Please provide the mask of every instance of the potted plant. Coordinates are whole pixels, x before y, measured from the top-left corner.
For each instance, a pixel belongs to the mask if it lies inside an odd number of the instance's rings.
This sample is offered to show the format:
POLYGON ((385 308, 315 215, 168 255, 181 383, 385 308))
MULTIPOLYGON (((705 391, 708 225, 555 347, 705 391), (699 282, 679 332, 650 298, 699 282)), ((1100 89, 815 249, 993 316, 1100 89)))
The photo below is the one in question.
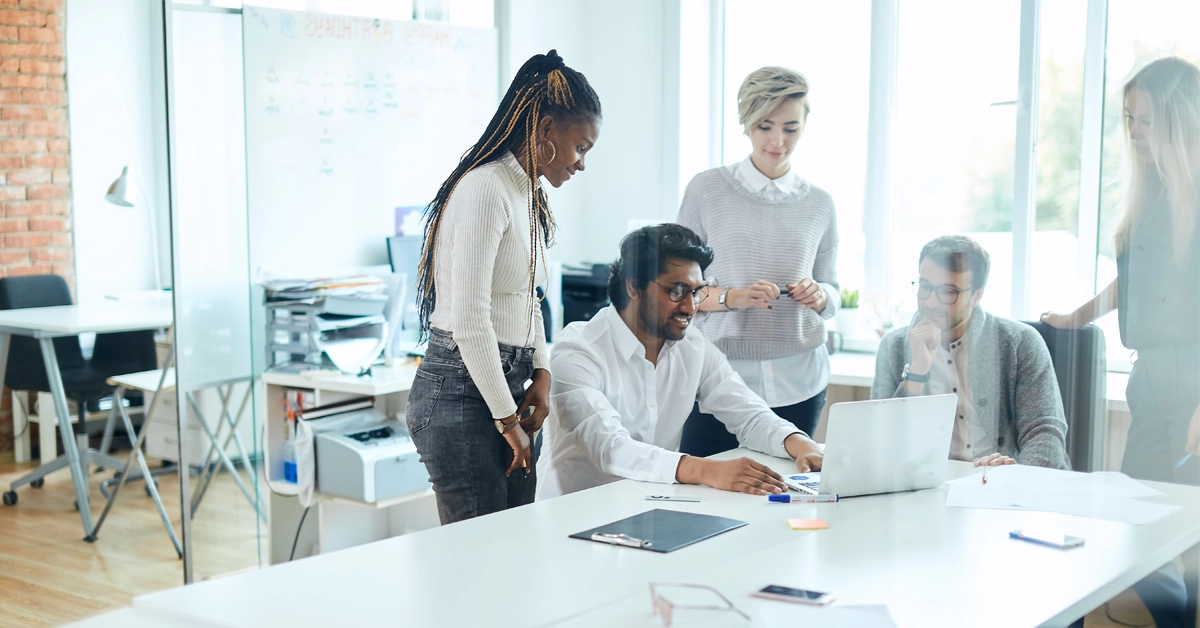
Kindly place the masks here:
POLYGON ((843 287, 840 293, 840 308, 835 317, 835 324, 836 328, 843 338, 852 338, 858 335, 859 313, 859 290, 853 290, 843 287))

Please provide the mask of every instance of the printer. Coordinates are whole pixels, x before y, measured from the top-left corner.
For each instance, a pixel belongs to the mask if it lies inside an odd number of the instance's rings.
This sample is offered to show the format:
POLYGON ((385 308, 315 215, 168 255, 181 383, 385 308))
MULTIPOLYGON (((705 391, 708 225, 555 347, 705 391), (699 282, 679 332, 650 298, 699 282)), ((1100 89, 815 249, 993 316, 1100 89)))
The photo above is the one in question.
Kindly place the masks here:
POLYGON ((317 490, 322 494, 339 496, 364 502, 371 503, 430 488, 429 476, 403 423, 403 414, 400 421, 389 420, 374 407, 363 411, 339 415, 336 421, 327 425, 313 425, 316 450, 317 490))

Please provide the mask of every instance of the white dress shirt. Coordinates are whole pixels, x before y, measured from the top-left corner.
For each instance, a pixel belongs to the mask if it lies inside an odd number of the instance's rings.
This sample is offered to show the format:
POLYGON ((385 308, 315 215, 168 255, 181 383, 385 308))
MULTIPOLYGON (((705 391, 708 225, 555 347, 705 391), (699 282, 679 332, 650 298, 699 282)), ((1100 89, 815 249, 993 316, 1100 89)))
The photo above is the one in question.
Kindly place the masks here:
MULTIPOLYGON (((748 387, 772 408, 789 406, 808 400, 827 387, 830 376, 828 353, 824 344, 815 349, 801 354, 773 360, 730 360, 731 367, 741 376, 748 387)), ((792 169, 777 179, 771 179, 759 171, 748 157, 741 162, 729 167, 735 179, 750 191, 762 194, 772 200, 778 200, 793 194, 804 182, 792 169)), ((830 320, 835 316, 840 306, 840 294, 831 284, 819 283, 827 298, 826 307, 820 315, 823 320, 830 320)))
POLYGON ((996 440, 979 421, 974 407, 970 386, 969 348, 965 337, 945 347, 940 345, 935 353, 927 389, 930 394, 957 394, 958 400, 952 435, 950 459, 971 462, 976 458, 988 455, 996 451, 996 440))
POLYGON ((673 484, 682 454, 678 452, 683 426, 697 400, 702 411, 717 416, 745 447, 787 459, 784 440, 799 430, 773 413, 763 400, 752 393, 732 369, 723 354, 696 329, 688 329, 681 341, 665 343, 655 365, 646 359, 644 347, 612 306, 600 310, 590 321, 574 323, 565 328, 551 355, 551 369, 554 375, 550 399, 551 407, 538 466, 537 499, 544 499, 605 484, 622 478, 673 484))

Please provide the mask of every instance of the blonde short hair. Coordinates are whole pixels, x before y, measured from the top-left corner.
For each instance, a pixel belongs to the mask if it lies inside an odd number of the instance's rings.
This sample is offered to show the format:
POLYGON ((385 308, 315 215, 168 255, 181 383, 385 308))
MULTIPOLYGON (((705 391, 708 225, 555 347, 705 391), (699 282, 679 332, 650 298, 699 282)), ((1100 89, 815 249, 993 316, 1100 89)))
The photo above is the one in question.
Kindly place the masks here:
POLYGON ((737 98, 739 121, 748 135, 751 128, 765 120, 780 103, 789 99, 799 99, 803 101, 806 117, 811 110, 807 96, 809 89, 806 77, 798 71, 776 66, 767 66, 759 69, 749 74, 744 80, 738 92, 737 98))

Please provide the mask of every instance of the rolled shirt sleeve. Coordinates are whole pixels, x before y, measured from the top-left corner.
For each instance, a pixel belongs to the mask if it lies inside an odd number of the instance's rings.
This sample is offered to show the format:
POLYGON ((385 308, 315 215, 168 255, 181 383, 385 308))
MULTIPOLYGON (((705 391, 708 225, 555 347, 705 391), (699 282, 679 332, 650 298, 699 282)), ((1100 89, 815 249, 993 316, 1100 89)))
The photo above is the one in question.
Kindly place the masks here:
POLYGON ((777 457, 790 458, 784 446, 785 439, 792 434, 805 434, 792 424, 774 414, 766 402, 752 392, 729 364, 725 356, 712 343, 704 340, 705 350, 703 358, 703 370, 697 398, 701 412, 716 416, 739 441, 745 447, 777 457))

